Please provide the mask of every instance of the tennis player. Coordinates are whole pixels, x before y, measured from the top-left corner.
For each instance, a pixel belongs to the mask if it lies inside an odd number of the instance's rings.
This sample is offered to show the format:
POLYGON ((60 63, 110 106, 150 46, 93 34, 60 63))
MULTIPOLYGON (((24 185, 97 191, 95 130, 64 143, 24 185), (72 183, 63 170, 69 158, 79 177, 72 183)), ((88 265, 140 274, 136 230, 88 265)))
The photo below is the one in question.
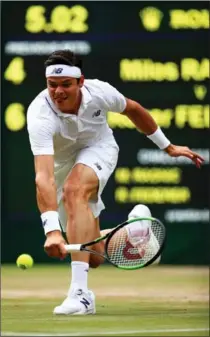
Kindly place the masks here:
MULTIPOLYGON (((52 53, 45 63, 45 72, 47 88, 38 94, 29 106, 27 114, 27 124, 31 148, 34 156, 37 203, 41 214, 41 219, 46 237, 44 248, 49 256, 63 259, 67 254, 64 245, 66 243, 61 231, 60 223, 67 236, 68 243, 81 243, 93 240, 100 235, 99 218, 101 211, 105 208, 101 196, 103 190, 117 163, 119 148, 107 123, 107 111, 114 111, 124 114, 144 133, 146 137, 162 150, 167 152, 169 156, 175 157, 184 156, 192 160, 197 167, 201 166, 203 159, 200 155, 192 151, 186 146, 178 146, 171 144, 147 110, 138 103, 125 97, 118 90, 108 83, 96 79, 86 80, 83 74, 81 61, 71 50, 59 50, 52 53)), ((95 314, 95 296, 88 288, 88 274, 89 266, 96 267, 102 262, 99 257, 82 252, 71 253, 71 263, 72 277, 67 297, 62 304, 54 309, 54 313, 67 315, 76 314, 95 314)), ((104 243, 102 242, 93 247, 99 252, 103 252, 104 243)))

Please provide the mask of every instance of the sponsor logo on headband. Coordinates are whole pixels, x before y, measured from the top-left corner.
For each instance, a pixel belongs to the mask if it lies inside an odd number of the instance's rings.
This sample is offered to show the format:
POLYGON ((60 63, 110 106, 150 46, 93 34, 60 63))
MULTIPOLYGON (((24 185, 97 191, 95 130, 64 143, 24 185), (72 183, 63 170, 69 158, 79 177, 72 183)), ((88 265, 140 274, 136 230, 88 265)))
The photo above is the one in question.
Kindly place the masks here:
POLYGON ((51 73, 52 74, 61 74, 63 70, 63 68, 54 68, 51 73))
POLYGON ((57 65, 51 65, 46 68, 45 75, 46 77, 55 76, 64 76, 69 77, 80 78, 82 74, 80 68, 76 67, 77 66, 72 66, 56 64, 57 65))

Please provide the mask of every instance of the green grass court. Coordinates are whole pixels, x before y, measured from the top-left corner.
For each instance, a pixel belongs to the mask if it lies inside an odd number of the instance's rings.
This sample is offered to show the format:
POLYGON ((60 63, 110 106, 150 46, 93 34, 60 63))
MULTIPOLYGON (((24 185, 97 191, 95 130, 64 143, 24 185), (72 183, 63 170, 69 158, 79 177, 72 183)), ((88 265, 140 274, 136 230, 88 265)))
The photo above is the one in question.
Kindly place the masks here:
POLYGON ((125 271, 109 266, 104 266, 89 271, 89 288, 95 291, 97 303, 97 314, 92 316, 53 316, 52 311, 55 306, 61 303, 65 296, 68 288, 69 282, 70 269, 65 262, 59 265, 35 265, 31 270, 21 270, 14 266, 2 265, 1 276, 1 296, 2 300, 1 309, 1 335, 6 336, 97 336, 209 336, 209 272, 208 267, 196 267, 152 266, 141 270, 131 271, 125 271))

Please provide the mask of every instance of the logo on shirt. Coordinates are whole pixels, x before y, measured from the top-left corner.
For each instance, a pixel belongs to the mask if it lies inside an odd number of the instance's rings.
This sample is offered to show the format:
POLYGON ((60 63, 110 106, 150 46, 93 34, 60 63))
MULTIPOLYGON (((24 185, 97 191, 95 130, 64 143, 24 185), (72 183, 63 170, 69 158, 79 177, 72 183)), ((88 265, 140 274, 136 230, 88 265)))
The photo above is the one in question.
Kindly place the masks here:
POLYGON ((102 168, 97 161, 96 163, 93 164, 99 169, 97 170, 102 170, 102 168))
POLYGON ((98 117, 101 113, 101 110, 98 110, 94 112, 92 116, 94 119, 94 117, 98 117))
POLYGON ((63 70, 63 68, 54 68, 52 72, 50 73, 53 74, 61 74, 63 70))

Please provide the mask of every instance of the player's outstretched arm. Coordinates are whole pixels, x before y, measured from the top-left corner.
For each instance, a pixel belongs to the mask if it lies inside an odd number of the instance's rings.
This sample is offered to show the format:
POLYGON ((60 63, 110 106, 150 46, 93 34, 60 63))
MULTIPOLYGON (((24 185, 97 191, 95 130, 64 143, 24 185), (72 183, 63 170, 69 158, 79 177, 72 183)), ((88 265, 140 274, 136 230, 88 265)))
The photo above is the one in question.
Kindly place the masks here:
POLYGON ((135 124, 136 128, 140 130, 161 149, 168 153, 171 157, 175 157, 184 156, 190 159, 195 163, 196 167, 200 168, 201 165, 204 160, 199 154, 191 150, 186 146, 178 146, 170 143, 170 142, 165 136, 153 118, 148 111, 137 102, 130 99, 126 99, 126 107, 122 114, 126 115, 131 121, 135 124))
POLYGON ((40 211, 44 229, 46 236, 46 240, 44 246, 45 250, 49 256, 54 257, 64 258, 66 255, 66 251, 64 245, 66 243, 61 233, 57 210, 58 206, 57 207, 56 185, 54 175, 54 159, 53 155, 38 155, 33 158, 35 158, 36 188, 37 203, 40 211))

